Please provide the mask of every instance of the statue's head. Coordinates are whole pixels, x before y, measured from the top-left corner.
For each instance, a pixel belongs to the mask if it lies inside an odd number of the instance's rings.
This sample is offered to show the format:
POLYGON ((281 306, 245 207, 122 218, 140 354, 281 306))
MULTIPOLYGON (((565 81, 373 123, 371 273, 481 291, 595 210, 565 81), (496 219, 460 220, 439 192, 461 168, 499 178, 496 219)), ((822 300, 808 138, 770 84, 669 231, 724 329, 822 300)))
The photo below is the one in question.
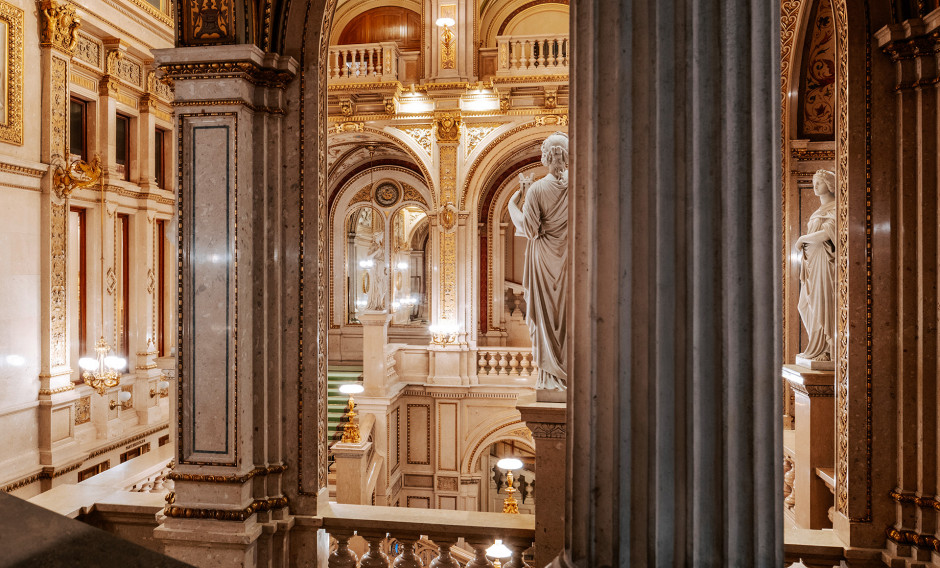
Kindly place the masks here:
POLYGON ((562 132, 556 132, 549 136, 543 143, 541 147, 542 153, 541 163, 552 171, 563 171, 568 169, 568 135, 562 132))
POLYGON ((831 171, 821 169, 816 171, 813 177, 814 190, 817 195, 821 195, 825 192, 835 195, 836 183, 835 173, 831 171))

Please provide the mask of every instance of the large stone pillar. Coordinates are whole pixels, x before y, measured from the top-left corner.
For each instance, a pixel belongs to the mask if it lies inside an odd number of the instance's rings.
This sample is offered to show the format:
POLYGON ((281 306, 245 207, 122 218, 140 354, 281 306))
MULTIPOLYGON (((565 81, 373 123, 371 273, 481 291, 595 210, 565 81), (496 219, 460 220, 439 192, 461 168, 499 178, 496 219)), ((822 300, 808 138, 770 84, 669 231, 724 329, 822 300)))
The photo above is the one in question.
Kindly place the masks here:
POLYGON ((769 566, 782 564, 782 452, 779 410, 779 233, 779 6, 762 0, 638 1, 599 0, 572 4, 572 149, 570 211, 572 271, 568 429, 567 558, 575 566, 769 566))
POLYGON ((286 319, 297 315, 297 306, 286 301, 283 241, 286 189, 282 185, 284 90, 296 74, 296 62, 248 45, 161 50, 154 54, 176 86, 176 116, 182 169, 179 188, 180 252, 180 338, 176 404, 177 463, 170 477, 176 482, 164 523, 154 531, 168 554, 197 566, 282 566, 287 564, 287 536, 294 523, 282 483, 289 456, 284 448, 285 373, 296 366, 297 344, 281 345, 286 319))

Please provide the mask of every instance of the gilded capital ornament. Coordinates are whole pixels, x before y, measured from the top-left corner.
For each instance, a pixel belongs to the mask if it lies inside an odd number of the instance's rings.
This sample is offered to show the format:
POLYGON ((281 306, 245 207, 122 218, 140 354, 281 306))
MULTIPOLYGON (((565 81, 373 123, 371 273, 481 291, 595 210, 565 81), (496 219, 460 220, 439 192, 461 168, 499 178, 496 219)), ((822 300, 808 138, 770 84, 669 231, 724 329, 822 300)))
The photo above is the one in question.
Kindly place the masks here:
POLYGON ((78 29, 81 24, 81 20, 75 13, 74 7, 69 4, 61 4, 53 0, 43 0, 40 4, 40 47, 51 47, 60 50, 71 56, 78 40, 78 29))
POLYGON ((461 121, 459 115, 456 116, 450 113, 445 113, 437 118, 436 125, 436 133, 438 142, 455 142, 459 140, 461 121))
POLYGON ((96 155, 94 159, 90 164, 80 160, 73 161, 65 166, 57 165, 53 173, 53 187, 57 197, 61 199, 68 198, 75 189, 89 187, 95 184, 100 180, 101 172, 101 164, 100 157, 96 155))

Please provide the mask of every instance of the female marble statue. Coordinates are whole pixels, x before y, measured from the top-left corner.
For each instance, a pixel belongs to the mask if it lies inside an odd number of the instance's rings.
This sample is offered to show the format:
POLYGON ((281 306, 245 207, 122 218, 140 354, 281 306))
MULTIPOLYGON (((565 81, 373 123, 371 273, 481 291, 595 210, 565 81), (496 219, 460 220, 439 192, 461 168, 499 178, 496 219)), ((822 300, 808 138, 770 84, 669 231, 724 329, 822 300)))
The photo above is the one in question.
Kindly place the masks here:
POLYGON ((835 244, 836 240, 835 175, 832 171, 818 170, 813 178, 814 192, 820 199, 821 204, 808 221, 808 232, 797 240, 797 248, 801 256, 800 281, 801 285, 798 309, 808 336, 808 342, 803 352, 797 356, 812 361, 832 361, 836 309, 835 298, 835 244))
POLYGON ((536 389, 565 390, 567 386, 567 322, 568 248, 568 136, 559 132, 548 137, 542 145, 542 164, 549 168, 549 174, 531 185, 524 196, 524 203, 520 206, 522 191, 517 191, 510 199, 508 207, 511 218, 519 233, 523 234, 528 238, 523 275, 523 287, 527 307, 526 320, 532 340, 533 357, 539 370, 536 389))
POLYGON ((366 262, 368 263, 369 285, 367 293, 367 301, 366 310, 373 311, 382 311, 386 309, 385 302, 388 285, 387 280, 387 268, 384 261, 384 253, 383 234, 379 232, 375 232, 366 257, 366 262))

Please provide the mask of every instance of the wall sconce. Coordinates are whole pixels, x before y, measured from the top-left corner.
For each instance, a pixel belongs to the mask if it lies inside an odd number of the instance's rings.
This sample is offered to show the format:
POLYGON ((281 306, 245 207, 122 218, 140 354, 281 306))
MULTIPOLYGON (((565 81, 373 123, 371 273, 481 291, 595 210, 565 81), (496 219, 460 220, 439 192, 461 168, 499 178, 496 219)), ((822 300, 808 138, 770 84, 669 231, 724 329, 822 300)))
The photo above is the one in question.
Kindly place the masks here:
POLYGON ((169 382, 165 380, 162 380, 157 383, 156 388, 151 387, 150 392, 150 397, 152 398, 156 396, 167 397, 168 395, 169 382))
POLYGON ((441 36, 441 69, 456 69, 456 49, 454 45, 454 41, 455 35, 451 28, 456 24, 455 19, 448 17, 441 17, 436 20, 436 25, 442 29, 441 36))
POLYGON ((502 543, 502 540, 497 539, 493 545, 486 550, 486 555, 490 557, 494 558, 494 568, 502 568, 501 560, 509 559, 512 555, 512 551, 502 543))
POLYGON ((84 371, 83 375, 84 382, 97 391, 102 397, 106 391, 120 383, 121 371, 126 365, 126 359, 108 354, 111 349, 102 336, 97 342, 95 348, 96 358, 84 357, 79 359, 79 365, 84 371))
POLYGON ((503 512, 511 514, 519 514, 518 504, 513 494, 516 490, 513 486, 513 470, 521 469, 523 465, 520 459, 512 458, 503 458, 497 462, 497 466, 501 469, 507 470, 507 487, 506 491, 508 495, 504 501, 503 512))
POLYGON ((119 404, 122 409, 127 409, 127 404, 131 398, 131 393, 127 391, 121 391, 118 395, 118 400, 111 400, 108 407, 112 410, 116 408, 119 404))
POLYGON ((344 426, 344 430, 341 442, 348 443, 357 444, 361 442, 361 437, 358 425, 356 421, 355 404, 352 394, 358 394, 364 392, 364 387, 358 383, 349 383, 341 385, 339 389, 341 393, 350 395, 345 416, 347 420, 344 426))
POLYGON ((437 324, 433 324, 428 327, 428 329, 432 337, 432 344, 439 345, 455 344, 457 341, 457 336, 459 332, 459 326, 455 323, 446 321, 437 324))

